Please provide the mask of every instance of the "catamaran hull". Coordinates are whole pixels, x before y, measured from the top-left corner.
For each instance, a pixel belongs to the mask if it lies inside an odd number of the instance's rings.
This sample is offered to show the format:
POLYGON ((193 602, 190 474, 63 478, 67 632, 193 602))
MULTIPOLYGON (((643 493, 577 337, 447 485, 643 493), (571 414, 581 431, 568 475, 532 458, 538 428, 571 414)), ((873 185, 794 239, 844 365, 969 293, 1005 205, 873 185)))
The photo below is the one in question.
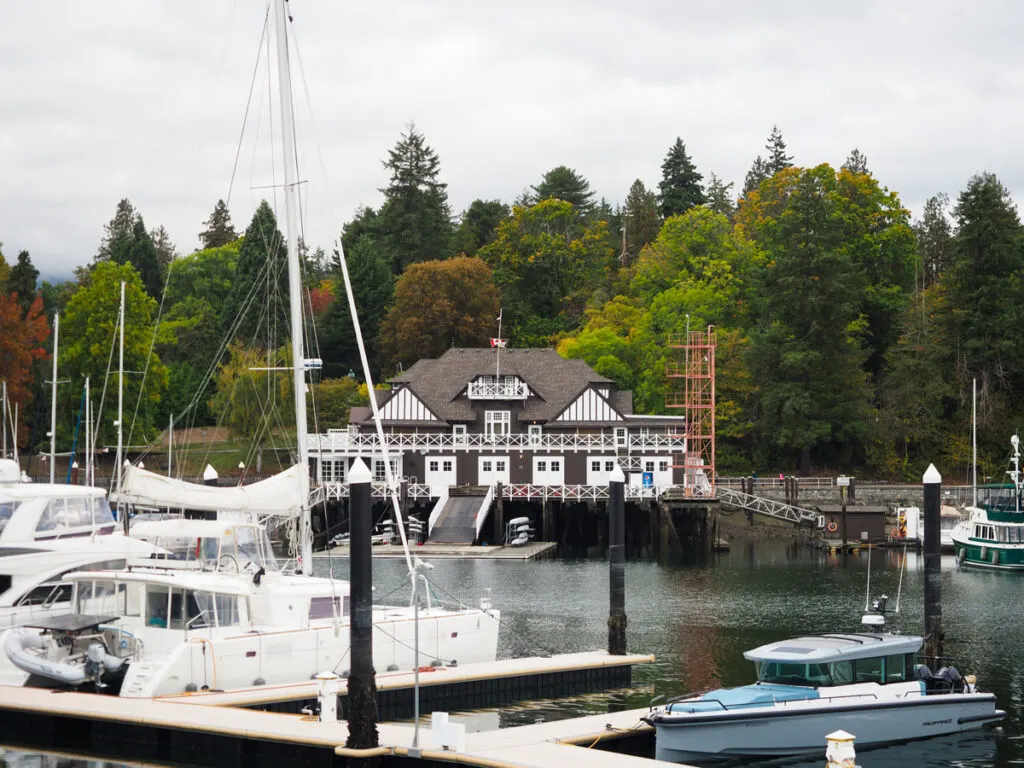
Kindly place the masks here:
POLYGON ((752 712, 682 714, 651 720, 656 729, 656 759, 670 762, 711 761, 742 757, 776 757, 823 752, 826 745, 826 735, 840 729, 856 735, 857 748, 868 748, 972 730, 1002 719, 1006 714, 995 707, 995 697, 991 694, 967 694, 930 695, 917 702, 902 701, 873 703, 868 705, 816 706, 813 712, 795 704, 752 712))

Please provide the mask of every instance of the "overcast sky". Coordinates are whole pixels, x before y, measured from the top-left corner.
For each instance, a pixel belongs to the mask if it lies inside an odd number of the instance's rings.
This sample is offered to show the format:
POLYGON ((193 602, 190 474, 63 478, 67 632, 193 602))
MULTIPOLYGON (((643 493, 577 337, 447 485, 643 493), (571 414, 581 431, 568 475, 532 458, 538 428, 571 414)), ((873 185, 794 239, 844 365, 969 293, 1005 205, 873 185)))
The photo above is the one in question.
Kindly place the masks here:
MULTIPOLYGON (((705 178, 713 171, 738 186, 774 123, 778 124, 798 165, 840 164, 854 146, 860 148, 880 182, 897 192, 917 217, 924 199, 943 190, 954 198, 974 172, 991 169, 1017 197, 1024 188, 1024 56, 1024 5, 1013 0, 950 3, 935 0, 732 2, 549 0, 545 2, 291 0, 299 56, 293 60, 303 177, 308 180, 307 241, 329 248, 360 204, 378 205, 386 177, 380 162, 411 120, 436 150, 456 213, 476 198, 511 200, 555 165, 569 165, 588 178, 598 195, 619 204, 636 177, 655 187, 666 150, 680 135, 705 178)), ((151 228, 164 224, 180 252, 190 252, 215 201, 227 196, 266 5, 259 0, 49 0, 5 4, 0 52, 0 242, 9 261, 26 248, 44 276, 64 275, 92 258, 119 198, 130 197, 151 228)), ((234 222, 243 230, 260 198, 273 196, 269 157, 280 126, 267 115, 268 76, 263 63, 230 200, 234 222)))

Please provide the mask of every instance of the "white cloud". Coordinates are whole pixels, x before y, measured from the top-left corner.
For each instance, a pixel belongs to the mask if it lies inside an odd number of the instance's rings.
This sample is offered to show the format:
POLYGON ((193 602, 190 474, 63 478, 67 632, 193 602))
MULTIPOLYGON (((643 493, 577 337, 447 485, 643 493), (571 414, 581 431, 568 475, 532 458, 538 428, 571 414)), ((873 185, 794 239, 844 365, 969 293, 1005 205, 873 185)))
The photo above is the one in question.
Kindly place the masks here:
MULTIPOLYGON (((700 4, 656 0, 497 4, 476 1, 344 3, 290 1, 302 64, 293 59, 304 177, 308 178, 308 241, 328 247, 359 204, 377 204, 386 179, 380 162, 411 119, 438 152, 454 209, 461 210, 477 197, 511 200, 555 164, 568 164, 589 178, 598 194, 619 203, 635 177, 656 186, 664 153, 679 134, 706 177, 713 171, 738 186, 773 123, 779 125, 798 164, 840 163, 855 145, 865 153, 876 176, 917 212, 926 197, 943 190, 954 197, 972 173, 992 169, 1014 193, 1024 188, 1024 166, 1015 144, 1021 131, 1023 70, 1017 52, 1024 12, 1015 2, 870 2, 834 4, 808 0, 767 4, 753 0, 700 4), (300 73, 306 76, 315 130, 300 73)), ((216 199, 226 195, 263 17, 262 4, 242 3, 49 0, 5 9, 5 44, 0 50, 0 237, 8 254, 27 248, 43 274, 65 274, 91 258, 119 198, 129 196, 151 227, 164 224, 181 250, 190 251, 216 199)), ((237 226, 243 228, 271 177, 267 139, 280 128, 267 117, 268 78, 262 66, 230 206, 237 226)))

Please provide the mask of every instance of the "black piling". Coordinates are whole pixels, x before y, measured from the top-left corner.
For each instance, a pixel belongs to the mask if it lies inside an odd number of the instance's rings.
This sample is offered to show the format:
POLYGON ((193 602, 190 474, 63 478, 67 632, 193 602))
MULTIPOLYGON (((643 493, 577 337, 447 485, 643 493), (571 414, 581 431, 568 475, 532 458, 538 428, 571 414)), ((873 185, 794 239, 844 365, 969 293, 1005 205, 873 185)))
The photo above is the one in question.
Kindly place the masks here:
POLYGON ((626 632, 627 618, 625 612, 625 504, 624 497, 625 479, 622 471, 618 470, 613 477, 621 478, 610 480, 608 509, 609 517, 609 564, 610 606, 608 624, 608 652, 613 655, 626 655, 626 632))
POLYGON ((350 489, 350 604, 351 614, 350 629, 351 669, 347 685, 349 704, 348 722, 349 734, 346 746, 350 748, 371 748, 379 745, 377 725, 377 694, 372 654, 372 617, 371 474, 362 460, 356 459, 349 473, 350 489))
MULTIPOLYGON (((941 534, 940 523, 941 501, 941 475, 931 463, 923 477, 924 515, 924 559, 925 581, 924 590, 925 612, 925 654, 931 660, 936 660, 943 655, 943 635, 941 627, 941 534)), ((936 666, 942 665, 935 662, 936 666)))

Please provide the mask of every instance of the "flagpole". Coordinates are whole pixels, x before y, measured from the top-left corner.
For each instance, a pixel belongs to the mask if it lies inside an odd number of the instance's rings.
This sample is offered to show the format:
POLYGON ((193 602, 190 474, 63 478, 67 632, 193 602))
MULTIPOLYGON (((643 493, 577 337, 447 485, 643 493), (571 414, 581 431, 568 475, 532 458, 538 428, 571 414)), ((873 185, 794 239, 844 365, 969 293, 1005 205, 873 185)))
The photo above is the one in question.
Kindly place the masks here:
POLYGON ((501 341, 502 338, 501 329, 503 309, 499 309, 499 313, 498 322, 499 323, 498 330, 496 352, 496 385, 500 378, 500 351, 502 346, 501 341))

